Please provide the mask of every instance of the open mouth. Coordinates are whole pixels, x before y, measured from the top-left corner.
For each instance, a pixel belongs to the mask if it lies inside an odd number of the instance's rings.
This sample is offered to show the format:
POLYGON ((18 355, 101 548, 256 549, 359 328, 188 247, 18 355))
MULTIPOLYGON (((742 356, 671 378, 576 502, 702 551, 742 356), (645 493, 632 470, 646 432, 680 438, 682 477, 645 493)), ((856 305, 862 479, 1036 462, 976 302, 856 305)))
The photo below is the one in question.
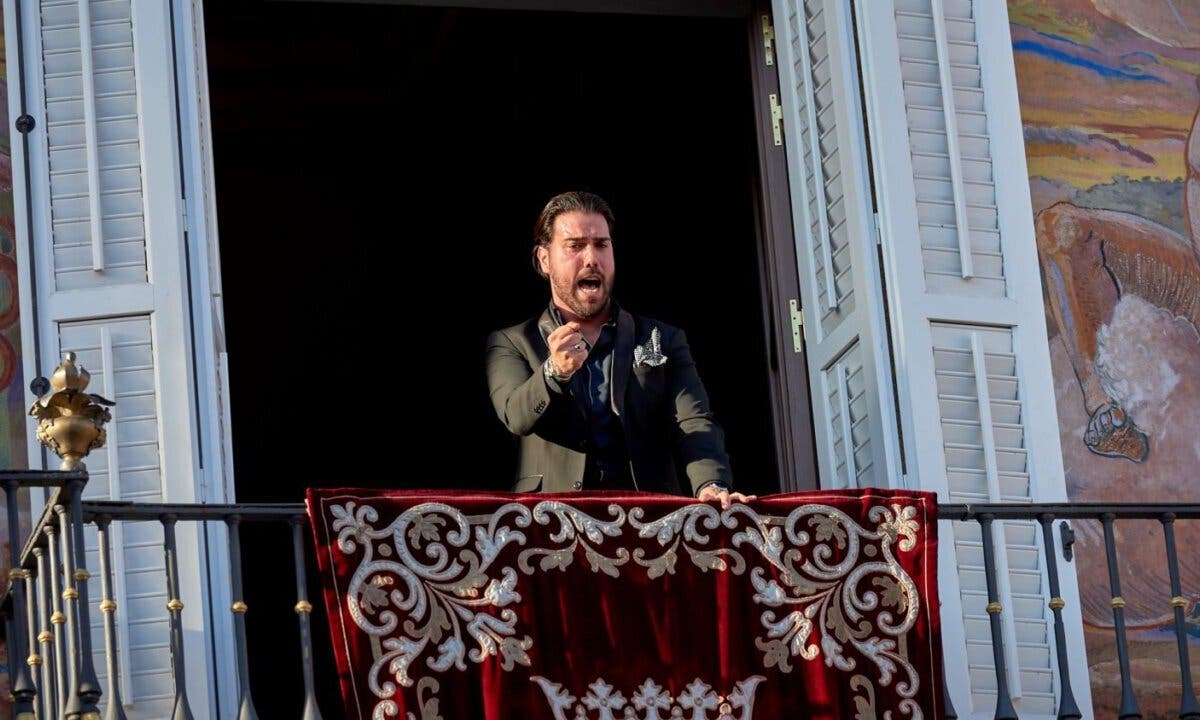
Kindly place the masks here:
POLYGON ((602 280, 597 277, 582 278, 578 283, 579 287, 587 291, 593 292, 598 291, 602 288, 602 280))

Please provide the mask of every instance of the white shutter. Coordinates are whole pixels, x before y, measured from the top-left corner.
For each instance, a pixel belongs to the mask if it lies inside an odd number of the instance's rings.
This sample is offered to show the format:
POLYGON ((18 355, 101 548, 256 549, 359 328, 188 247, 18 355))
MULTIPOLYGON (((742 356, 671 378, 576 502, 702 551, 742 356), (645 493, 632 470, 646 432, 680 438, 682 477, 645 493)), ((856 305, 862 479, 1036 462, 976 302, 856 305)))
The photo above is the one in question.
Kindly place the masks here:
MULTIPOLYGON (((867 104, 906 449, 913 485, 937 492, 944 503, 1065 501, 1066 497, 1020 121, 1005 4, 970 0, 858 0, 867 104)), ((1021 718, 1051 718, 1056 713, 1058 684, 1040 528, 1031 522, 997 521, 993 527, 1008 685, 1021 718)), ((961 717, 992 717, 997 698, 979 525, 975 523, 943 523, 944 549, 939 564, 946 665, 952 699, 961 717)), ((1075 658, 1071 685, 1086 715, 1090 706, 1074 564, 1059 560, 1069 652, 1075 658)))
POLYGON ((893 412, 873 216, 871 212, 849 5, 837 0, 774 0, 785 140, 798 267, 805 320, 805 339, 821 485, 834 488, 894 485, 899 475, 890 418, 893 412))
MULTIPOLYGON (((50 373, 65 351, 75 351, 92 376, 92 390, 116 400, 107 447, 86 458, 91 475, 86 498, 195 503, 205 499, 199 459, 198 415, 188 298, 189 288, 177 123, 170 4, 156 0, 19 0, 22 25, 22 67, 26 107, 10 92, 13 116, 25 111, 35 119, 27 156, 15 146, 14 163, 28 165, 31 185, 17 194, 31 197, 31 217, 18 202, 17 227, 32 226, 31 257, 24 260, 22 286, 36 286, 26 347, 34 347, 32 332, 38 332, 39 375, 50 373)), ((130 718, 167 717, 174 693, 171 680, 161 526, 151 523, 114 523, 112 552, 122 690, 130 718)), ((186 631, 208 624, 201 529, 193 523, 180 523, 178 530, 181 590, 186 631)), ((204 632, 185 632, 190 704, 197 717, 213 716, 211 647, 205 647, 204 632)), ((96 668, 105 685, 96 535, 88 531, 86 565, 94 573, 90 593, 96 668)))

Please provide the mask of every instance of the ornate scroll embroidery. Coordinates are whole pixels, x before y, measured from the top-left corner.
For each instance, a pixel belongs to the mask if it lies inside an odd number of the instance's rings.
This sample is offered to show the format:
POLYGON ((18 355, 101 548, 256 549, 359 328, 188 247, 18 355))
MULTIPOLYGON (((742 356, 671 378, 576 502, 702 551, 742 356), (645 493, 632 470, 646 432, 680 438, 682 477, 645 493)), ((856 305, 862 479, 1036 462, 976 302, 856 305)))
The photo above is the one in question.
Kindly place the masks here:
POLYGON ((758 685, 767 678, 758 674, 735 683, 735 689, 727 695, 717 694, 710 685, 697 678, 674 697, 651 679, 647 679, 633 694, 629 701, 602 678, 590 684, 587 693, 579 700, 560 685, 538 675, 530 678, 540 686, 555 720, 568 720, 566 713, 575 709, 570 720, 689 720, 752 720, 755 696, 758 685), (741 711, 737 716, 733 714, 736 709, 741 711), (718 714, 714 716, 709 712, 715 710, 718 714))
MULTIPOLYGON (((874 666, 879 686, 895 685, 901 711, 916 720, 924 716, 914 700, 920 684, 917 670, 897 649, 897 639, 911 629, 921 609, 916 586, 896 559, 895 550, 912 551, 917 541, 916 507, 900 504, 871 506, 866 515, 876 526, 864 528, 848 515, 828 505, 810 504, 794 508, 786 518, 763 516, 739 503, 724 512, 705 504, 689 505, 646 523, 642 507, 608 506, 609 519, 599 519, 560 501, 541 501, 531 508, 512 502, 485 516, 468 516, 444 503, 426 503, 410 508, 385 527, 376 529, 377 511, 353 502, 330 506, 340 552, 361 557, 344 598, 353 623, 378 642, 381 651, 369 672, 368 687, 379 699, 374 715, 395 715, 397 685, 412 686, 420 657, 431 671, 442 672, 498 656, 505 671, 530 663, 531 638, 518 632, 514 605, 521 603, 515 568, 495 563, 508 544, 526 545, 524 529, 533 524, 551 529, 548 546, 523 549, 515 559, 521 574, 567 570, 581 550, 591 570, 617 578, 630 559, 652 579, 674 573, 681 550, 700 569, 743 575, 748 567, 764 634, 755 639, 764 667, 791 673, 794 658, 812 661, 823 655, 825 664, 845 672, 861 671, 859 658, 846 654, 849 647, 874 666), (621 544, 627 526, 641 539, 656 542, 663 551, 656 556, 637 546, 632 553, 621 544), (723 527, 733 530, 730 547, 712 547, 709 532, 723 527)), ((617 699, 600 679, 578 707, 599 711, 601 720, 627 705, 607 707, 617 699)), ((653 685, 640 688, 647 720, 658 716, 653 685)), ((672 700, 683 708, 691 701, 685 692, 672 700)))

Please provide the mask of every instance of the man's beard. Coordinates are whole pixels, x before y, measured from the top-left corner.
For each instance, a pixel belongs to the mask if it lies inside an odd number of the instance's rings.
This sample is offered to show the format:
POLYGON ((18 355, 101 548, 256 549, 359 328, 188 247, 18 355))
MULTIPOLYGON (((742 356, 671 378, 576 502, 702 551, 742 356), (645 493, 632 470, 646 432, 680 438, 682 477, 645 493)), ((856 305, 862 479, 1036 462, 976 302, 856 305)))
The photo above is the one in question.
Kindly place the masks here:
POLYGON ((577 316, 584 319, 590 318, 603 312, 609 305, 611 298, 611 290, 612 284, 611 277, 604 276, 597 273, 600 277, 602 301, 593 305, 583 303, 576 293, 579 287, 577 278, 564 278, 560 276, 553 276, 551 280, 556 296, 577 316))

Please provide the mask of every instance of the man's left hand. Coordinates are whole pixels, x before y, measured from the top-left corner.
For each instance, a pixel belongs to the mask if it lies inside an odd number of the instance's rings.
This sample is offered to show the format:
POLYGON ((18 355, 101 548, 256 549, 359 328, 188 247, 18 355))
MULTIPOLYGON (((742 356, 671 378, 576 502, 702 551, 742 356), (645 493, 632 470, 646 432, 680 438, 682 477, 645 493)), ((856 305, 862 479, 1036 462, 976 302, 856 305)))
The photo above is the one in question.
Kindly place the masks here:
POLYGON ((739 492, 732 492, 728 489, 719 485, 711 484, 703 488, 698 495, 697 499, 702 502, 706 502, 717 500, 720 502, 722 509, 729 509, 734 502, 739 502, 744 503, 757 499, 757 495, 745 495, 739 492))

